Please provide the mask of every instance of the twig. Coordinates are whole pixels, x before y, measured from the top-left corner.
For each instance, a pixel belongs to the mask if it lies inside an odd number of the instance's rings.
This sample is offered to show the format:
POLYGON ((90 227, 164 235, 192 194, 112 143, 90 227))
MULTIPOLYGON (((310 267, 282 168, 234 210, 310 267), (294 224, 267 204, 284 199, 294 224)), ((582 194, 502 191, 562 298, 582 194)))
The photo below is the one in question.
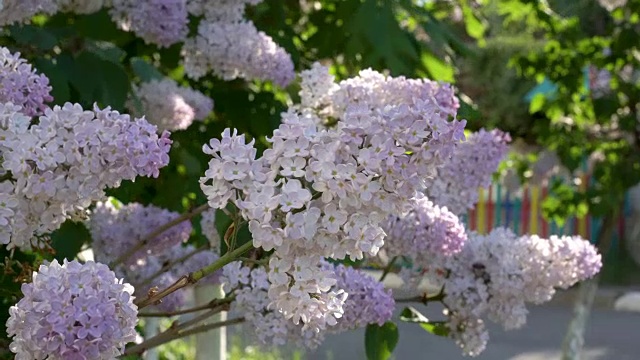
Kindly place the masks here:
POLYGON ((175 265, 180 263, 188 259, 198 253, 207 249, 203 246, 192 251, 180 258, 170 262, 167 264, 162 266, 162 268, 143 281, 137 287, 142 288, 150 283, 165 272, 175 265))
POLYGON ((399 256, 396 256, 391 259, 391 260, 387 265, 384 270, 379 280, 381 282, 384 280, 391 270, 395 262, 397 261, 398 257, 399 256))
POLYGON ((249 241, 236 249, 225 254, 212 264, 191 273, 183 276, 174 283, 163 290, 154 293, 150 293, 148 297, 136 302, 136 304, 140 309, 156 303, 163 298, 174 292, 198 281, 204 277, 218 270, 227 264, 235 260, 245 252, 252 248, 253 242, 249 241))
POLYGON ((127 251, 120 256, 115 260, 109 264, 109 267, 113 269, 116 266, 124 262, 131 256, 135 253, 143 248, 152 240, 167 230, 181 223, 194 217, 210 208, 208 204, 203 204, 189 212, 182 215, 172 220, 161 226, 146 236, 132 248, 127 251))
POLYGON ((215 309, 221 307, 223 312, 225 307, 235 299, 235 296, 231 296, 223 299, 215 299, 206 304, 195 307, 180 310, 171 312, 160 312, 138 313, 138 317, 169 317, 179 315, 181 315, 208 309, 215 309))
POLYGON ((445 295, 443 286, 437 294, 432 296, 427 296, 426 292, 421 295, 408 298, 394 299, 396 303, 416 302, 426 304, 430 302, 440 302, 444 299, 445 295))
POLYGON ((201 332, 205 332, 213 329, 236 324, 243 322, 245 319, 241 317, 240 318, 236 318, 214 323, 202 325, 186 331, 180 332, 172 328, 170 328, 163 332, 139 344, 129 347, 131 348, 126 349, 124 355, 120 357, 129 355, 140 354, 147 350, 171 341, 175 340, 201 332))

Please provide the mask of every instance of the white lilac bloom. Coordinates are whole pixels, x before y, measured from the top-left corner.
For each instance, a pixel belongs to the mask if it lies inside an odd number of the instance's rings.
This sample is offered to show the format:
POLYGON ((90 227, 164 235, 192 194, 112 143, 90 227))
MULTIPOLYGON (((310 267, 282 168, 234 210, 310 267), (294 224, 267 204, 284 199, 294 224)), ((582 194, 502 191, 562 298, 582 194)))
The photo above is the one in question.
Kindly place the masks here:
POLYGON ((376 255, 384 243, 385 235, 383 224, 389 216, 406 214, 411 208, 413 199, 423 190, 426 179, 451 158, 457 143, 462 139, 465 122, 455 119, 455 101, 447 98, 453 96, 451 89, 434 82, 387 77, 367 69, 356 78, 333 84, 327 68, 317 65, 302 74, 301 104, 292 106, 282 116, 282 123, 269 139, 271 146, 259 158, 253 140, 248 142, 234 130, 226 129, 220 139, 212 139, 202 150, 211 156, 209 168, 201 179, 201 186, 211 208, 223 208, 230 202, 239 208, 252 233, 254 246, 274 251, 268 272, 270 283, 268 294, 274 308, 296 324, 304 323, 304 327, 319 331, 335 325, 344 312, 342 294, 334 288, 335 280, 319 263, 324 258, 342 259, 348 256, 354 260, 376 255))
POLYGON ((187 129, 195 120, 204 120, 212 112, 214 104, 212 99, 199 92, 188 87, 179 86, 174 80, 166 78, 161 80, 153 80, 143 83, 139 86, 134 85, 132 89, 133 93, 126 105, 134 116, 144 116, 151 123, 157 126, 159 131, 167 130, 171 131, 187 129))
POLYGON ((47 265, 41 265, 38 271, 34 272, 32 282, 22 285, 23 298, 15 305, 10 308, 10 316, 7 322, 7 333, 12 339, 9 349, 16 354, 16 360, 40 360, 45 359, 56 360, 83 359, 110 360, 122 354, 126 344, 136 339, 137 307, 133 303, 133 287, 116 278, 115 274, 105 265, 92 262, 82 264, 76 261, 69 262, 65 260, 61 266, 56 260, 47 265))
POLYGON ((67 219, 79 220, 85 217, 87 208, 94 202, 105 199, 105 189, 119 186, 122 180, 134 180, 137 176, 158 177, 160 169, 168 164, 171 140, 167 131, 158 136, 155 127, 143 119, 134 119, 109 108, 101 109, 95 106, 93 110, 85 110, 78 104, 68 103, 48 109, 36 121, 20 113, 21 107, 9 103, 0 105, 0 157, 2 161, 2 174, 11 173, 11 177, 0 184, 0 195, 8 199, 0 216, 8 224, 0 229, 0 241, 10 247, 30 248, 38 238, 56 229, 67 219), (13 215, 7 217, 10 211, 13 215))
POLYGON ((45 103, 54 100, 50 93, 52 88, 49 84, 49 80, 44 74, 37 74, 35 70, 24 59, 20 58, 20 53, 16 53, 12 54, 7 48, 0 47, 0 103, 11 103, 22 107, 21 112, 29 116, 41 115, 48 107, 45 103))
POLYGON ((466 355, 478 355, 484 348, 488 338, 482 319, 486 318, 502 325, 506 330, 519 328, 525 324, 527 313, 526 303, 539 304, 550 300, 557 288, 567 288, 598 273, 602 265, 601 258, 594 246, 579 237, 553 236, 549 239, 542 239, 535 235, 518 237, 509 230, 502 228, 498 228, 486 235, 472 234, 461 252, 452 256, 445 262, 440 262, 444 267, 437 277, 432 277, 431 280, 444 286, 444 304, 447 308, 448 322, 451 337, 458 343, 466 355))

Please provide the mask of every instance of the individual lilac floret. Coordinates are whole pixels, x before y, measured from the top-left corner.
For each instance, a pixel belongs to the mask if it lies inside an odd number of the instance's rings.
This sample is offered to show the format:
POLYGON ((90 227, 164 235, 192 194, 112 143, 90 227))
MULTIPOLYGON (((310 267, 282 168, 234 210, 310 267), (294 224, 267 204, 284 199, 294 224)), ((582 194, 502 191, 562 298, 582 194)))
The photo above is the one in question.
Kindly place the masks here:
POLYGON ((16 105, 22 106, 22 112, 26 115, 33 116, 42 114, 47 107, 44 103, 54 100, 50 93, 52 88, 49 84, 49 80, 44 74, 37 74, 30 64, 20 57, 20 53, 13 54, 6 48, 0 46, 0 103, 6 103, 10 102, 16 105))
POLYGON ((113 21, 117 23, 119 27, 126 31, 132 31, 146 42, 158 45, 160 47, 168 47, 183 40, 186 36, 188 32, 188 25, 187 0, 113 0, 110 12, 113 21))
MULTIPOLYGON (((112 262, 123 254, 136 246, 147 236, 162 226, 177 218, 180 214, 151 205, 145 206, 138 203, 123 205, 113 198, 108 201, 97 203, 87 223, 92 236, 93 249, 97 260, 106 263, 112 262)), ((135 262, 138 258, 165 253, 174 246, 185 242, 189 239, 192 229, 191 223, 187 220, 173 226, 147 242, 144 247, 130 257, 130 262, 135 262)))
POLYGON ((418 196, 413 201, 410 212, 403 216, 393 216, 389 218, 384 226, 387 235, 384 249, 388 257, 407 256, 411 258, 414 266, 421 266, 426 267, 431 265, 434 257, 447 257, 461 251, 467 239, 467 235, 464 226, 456 215, 452 213, 445 207, 441 207, 436 205, 424 196, 418 196))
POLYGON ((166 78, 162 80, 153 80, 143 83, 139 87, 134 85, 132 90, 134 95, 127 102, 127 108, 131 111, 134 116, 144 116, 151 123, 157 126, 159 131, 167 130, 171 131, 187 129, 195 120, 204 120, 213 109, 214 104, 212 99, 197 91, 187 87, 181 87, 172 79, 166 78))
POLYGON ((94 202, 104 199, 106 188, 119 186, 123 180, 133 180, 138 176, 158 177, 160 168, 168 164, 171 140, 168 132, 158 135, 155 127, 143 119, 133 119, 108 108, 100 110, 97 106, 91 111, 85 110, 78 104, 68 103, 48 109, 35 121, 19 112, 21 108, 8 103, 0 105, 0 152, 2 163, 0 173, 12 175, 0 185, 0 194, 9 200, 3 205, 6 209, 0 216, 7 224, 0 229, 0 242, 25 249, 37 244, 41 237, 56 229, 67 219, 83 219, 89 206, 94 202), (12 216, 5 217, 10 209, 12 216))
POLYGON ((40 13, 47 14, 53 14, 59 10, 55 0, 3 0, 0 4, 1 5, 0 14, 0 26, 10 25, 17 23, 28 23, 33 16, 40 13))
POLYGON ((334 269, 337 282, 335 286, 338 289, 343 289, 348 295, 343 307, 344 313, 335 326, 328 328, 332 332, 340 332, 354 329, 364 327, 369 324, 377 324, 381 326, 391 319, 395 306, 395 302, 393 298, 391 290, 385 290, 383 283, 363 272, 343 265, 338 265, 334 269))
POLYGON ((231 80, 237 78, 243 78, 249 80, 270 80, 279 86, 286 87, 295 77, 294 66, 290 56, 286 51, 275 43, 271 37, 260 31, 250 22, 210 22, 203 20, 199 25, 197 37, 186 39, 183 48, 183 60, 186 74, 193 79, 198 79, 208 73, 212 72, 225 80, 231 80))
POLYGON ((508 152, 509 134, 497 130, 487 131, 483 129, 478 132, 471 134, 466 141, 460 142, 455 149, 450 161, 440 168, 434 177, 426 179, 426 193, 430 200, 441 206, 445 206, 452 212, 457 215, 463 214, 478 202, 478 189, 491 186, 491 177, 508 152))
POLYGON ((126 343, 136 340, 137 307, 133 303, 133 287, 116 278, 115 274, 105 265, 92 262, 82 264, 76 261, 69 262, 65 260, 62 266, 55 260, 48 265, 41 265, 38 272, 34 272, 32 283, 23 284, 22 289, 24 296, 18 303, 10 308, 10 316, 7 322, 7 333, 13 339, 9 349, 16 354, 16 360, 39 360, 46 359, 55 360, 82 359, 111 360, 122 354, 126 343))

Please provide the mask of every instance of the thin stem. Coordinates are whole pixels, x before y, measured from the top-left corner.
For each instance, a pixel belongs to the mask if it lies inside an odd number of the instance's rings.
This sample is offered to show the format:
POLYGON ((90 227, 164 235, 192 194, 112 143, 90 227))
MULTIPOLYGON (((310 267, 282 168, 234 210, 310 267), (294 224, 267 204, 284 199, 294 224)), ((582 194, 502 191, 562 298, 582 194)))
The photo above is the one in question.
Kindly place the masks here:
POLYGON ((214 309, 220 307, 224 308, 235 299, 235 296, 231 296, 223 299, 215 299, 206 304, 195 307, 180 310, 171 312, 162 312, 138 313, 138 317, 168 317, 186 314, 208 309, 214 309))
POLYGON ((218 270, 227 264, 235 260, 247 251, 253 247, 253 243, 250 241, 230 252, 228 252, 213 263, 192 273, 183 276, 170 286, 161 291, 149 294, 148 297, 135 303, 140 309, 156 303, 163 298, 174 292, 198 281, 204 277, 218 270))
POLYGON ((426 306, 430 302, 440 302, 444 299, 445 295, 443 286, 437 294, 432 296, 427 296, 427 293, 423 293, 422 295, 406 298, 394 299, 396 303, 416 302, 425 304, 426 306))
POLYGON ((142 288, 150 283, 168 270, 175 265, 180 263, 190 258, 196 254, 207 249, 203 246, 192 251, 180 258, 170 262, 167 264, 162 266, 162 268, 143 281, 137 287, 142 288))
POLYGON ((168 342, 192 335, 197 333, 204 332, 217 328, 238 324, 244 321, 244 318, 240 317, 241 318, 236 318, 214 323, 202 325, 186 331, 180 332, 172 328, 170 328, 163 332, 139 344, 129 347, 121 357, 129 355, 140 354, 149 349, 159 346, 168 342))
POLYGON ((396 256, 391 259, 391 260, 387 265, 384 270, 379 280, 380 282, 384 281, 384 280, 390 272, 395 262, 397 261, 398 257, 399 256, 396 256))
POLYGON ((124 262, 135 253, 143 248, 152 240, 167 230, 179 224, 196 216, 201 213, 210 208, 208 204, 203 204, 189 212, 182 215, 174 219, 159 227, 155 230, 146 236, 131 249, 130 249, 124 253, 115 260, 108 265, 112 269, 119 264, 124 262))

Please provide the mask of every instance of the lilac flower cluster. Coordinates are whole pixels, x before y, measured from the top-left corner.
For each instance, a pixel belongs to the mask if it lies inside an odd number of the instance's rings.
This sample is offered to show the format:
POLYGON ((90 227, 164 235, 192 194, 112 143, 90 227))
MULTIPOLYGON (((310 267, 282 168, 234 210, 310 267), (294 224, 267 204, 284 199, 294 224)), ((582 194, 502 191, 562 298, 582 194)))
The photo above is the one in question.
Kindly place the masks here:
POLYGON ((120 280, 103 264, 89 262, 82 264, 76 261, 69 262, 65 260, 62 266, 55 260, 48 265, 41 265, 38 272, 34 272, 32 283, 22 285, 23 298, 15 305, 10 308, 10 316, 7 322, 7 333, 13 339, 9 349, 16 354, 16 359, 20 360, 113 359, 123 353, 125 344, 136 339, 137 308, 132 301, 133 288, 120 280))
MULTIPOLYGON (((110 263, 125 253, 131 250, 149 234, 165 224, 177 218, 180 214, 151 205, 146 206, 136 203, 124 205, 111 197, 109 201, 97 203, 95 208, 86 224, 92 236, 92 245, 97 260, 104 263, 110 263)), ((131 257, 131 262, 140 257, 163 254, 176 245, 184 243, 188 240, 192 231, 191 223, 187 219, 165 231, 148 242, 145 247, 131 257)))
POLYGON ((161 47, 168 47, 185 39, 188 32, 188 26, 187 0, 112 0, 110 12, 113 21, 123 30, 133 32, 147 43, 155 44, 161 47))
MULTIPOLYGON (((190 237, 192 229, 191 223, 186 220, 150 240, 143 248, 129 257, 125 263, 115 267, 114 272, 136 287, 137 297, 144 297, 152 287, 164 288, 177 281, 180 277, 210 264, 218 259, 218 255, 210 250, 197 251, 192 245, 182 246, 190 237)), ((92 246, 97 260, 105 263, 113 261, 142 241, 150 233, 179 216, 179 214, 150 205, 146 206, 135 203, 124 205, 113 198, 106 202, 97 204, 86 224, 92 236, 92 246)), ((158 307, 164 311, 175 311, 185 304, 185 291, 178 291, 164 298, 158 307)), ((217 283, 219 274, 213 274, 201 280, 204 282, 217 283)))
POLYGON ((336 325, 330 328, 330 332, 341 332, 367 326, 369 324, 377 324, 381 326, 391 319, 395 306, 395 302, 391 290, 385 290, 383 283, 363 272, 350 267, 329 265, 334 270, 337 281, 335 288, 342 289, 347 293, 347 298, 344 304, 344 314, 338 321, 336 325))
POLYGON ((209 242, 210 249, 218 254, 220 252, 221 238, 216 227, 216 209, 208 209, 202 213, 201 217, 202 216, 200 224, 202 233, 206 238, 209 242))
POLYGON ((172 79, 166 78, 162 80, 153 80, 143 83, 139 87, 134 85, 132 90, 134 94, 129 99, 126 105, 133 115, 138 116, 144 116, 151 123, 157 126, 159 131, 167 130, 171 131, 187 129, 195 120, 203 120, 210 114, 213 109, 213 100, 200 92, 187 87, 181 87, 172 79), (137 105, 142 106, 139 110, 137 105))
MULTIPOLYGON (((324 341, 325 332, 315 330, 306 326, 307 321, 302 320, 297 323, 288 320, 284 314, 272 308, 269 293, 272 289, 267 271, 263 267, 252 268, 244 266, 239 262, 233 262, 224 267, 221 281, 226 292, 235 294, 236 298, 231 307, 231 311, 242 314, 248 322, 260 342, 267 345, 283 345, 289 343, 293 343, 310 348, 314 348, 324 341)), ((361 271, 341 265, 335 266, 325 261, 321 261, 320 267, 329 275, 337 280, 333 290, 344 299, 344 316, 338 319, 335 325, 326 329, 332 333, 338 333, 375 323, 381 325, 391 318, 395 304, 390 290, 385 290, 382 283, 361 271)))
POLYGON ((444 206, 457 215, 463 214, 478 202, 478 188, 491 186, 491 176, 497 169, 499 164, 506 155, 508 150, 509 135, 498 130, 486 131, 484 129, 470 135, 466 141, 458 144, 453 154, 452 161, 448 162, 442 167, 438 169, 437 175, 427 180, 427 188, 425 192, 429 199, 440 206, 444 206))
POLYGON ((579 237, 554 236, 549 239, 542 239, 537 236, 528 236, 518 237, 507 229, 499 228, 486 235, 473 234, 460 253, 455 254, 446 261, 437 262, 443 271, 432 273, 431 281, 443 285, 445 294, 444 303, 452 338, 456 341, 466 355, 476 356, 484 350, 488 337, 483 321, 484 317, 500 324, 506 329, 520 328, 526 321, 527 310, 524 303, 529 302, 538 304, 550 300, 556 288, 567 288, 578 282, 594 276, 601 268, 601 257, 593 246, 579 237))
POLYGON ((168 152, 171 144, 168 131, 158 137, 156 127, 141 119, 131 120, 129 116, 112 110, 94 107, 93 111, 84 110, 80 105, 68 103, 49 109, 33 124, 31 118, 20 113, 21 108, 8 103, 0 105, 0 151, 2 163, 2 172, 7 180, 0 182, 0 198, 5 199, 0 204, 0 223, 5 224, 0 231, 0 243, 7 244, 11 247, 31 248, 33 240, 54 230, 67 219, 84 218, 86 209, 93 202, 104 198, 106 188, 119 186, 122 180, 132 180, 139 176, 158 176, 159 170, 169 162, 168 152))
MULTIPOLYGON (((448 110, 443 110, 433 94, 438 92, 435 83, 420 82, 420 86, 406 85, 402 96, 392 93, 406 80, 378 76, 378 83, 357 79, 334 85, 326 68, 316 66, 311 70, 302 73, 302 104, 317 103, 319 108, 294 106, 282 115, 282 123, 270 140, 272 148, 264 151, 263 156, 256 159, 256 149, 241 136, 226 129, 221 140, 213 139, 203 149, 213 157, 200 184, 212 208, 223 208, 229 201, 237 206, 249 224, 255 246, 275 251, 269 263, 270 297, 273 307, 297 323, 301 320, 306 326, 318 331, 335 324, 343 309, 341 294, 332 290, 336 280, 317 264, 322 257, 362 259, 365 254, 374 256, 383 244, 385 235, 382 225, 389 214, 401 214, 410 209, 411 201, 422 188, 424 179, 451 156, 456 144, 463 135, 464 122, 450 121, 448 110), (324 99, 328 104, 320 104, 317 99, 324 99), (317 88, 311 84, 326 84, 317 88), (319 91, 332 91, 324 95, 319 91)), ((366 78, 376 78, 371 70, 363 73, 366 78)))
POLYGON ((423 195, 413 199, 411 211, 403 216, 393 216, 389 217, 383 227, 387 236, 385 240, 386 245, 383 249, 388 257, 405 256, 411 259, 413 267, 423 269, 432 267, 435 259, 446 258, 461 251, 467 240, 467 236, 464 226, 456 215, 448 211, 446 207, 439 207, 423 195))
POLYGON ((198 28, 198 34, 186 40, 182 50, 183 62, 186 74, 192 78, 197 79, 210 72, 226 80, 238 78, 265 80, 271 80, 276 84, 283 87, 289 84, 295 77, 294 66, 289 54, 275 43, 272 38, 257 29, 253 23, 243 18, 244 9, 246 4, 255 4, 261 2, 256 0, 240 1, 219 1, 215 2, 196 0, 189 2, 188 7, 190 13, 197 16, 203 16, 198 28))
POLYGON ((13 54, 6 48, 0 46, 0 103, 6 103, 10 102, 21 107, 24 114, 30 116, 41 115, 47 107, 44 103, 54 100, 50 93, 52 89, 49 85, 49 80, 44 74, 37 74, 35 70, 24 59, 20 58, 20 53, 13 54))
POLYGON ((49 14, 53 14, 57 12, 58 8, 55 0, 3 0, 2 4, 2 8, 0 11, 0 26, 11 25, 17 23, 23 23, 27 22, 35 15, 40 13, 49 14))

